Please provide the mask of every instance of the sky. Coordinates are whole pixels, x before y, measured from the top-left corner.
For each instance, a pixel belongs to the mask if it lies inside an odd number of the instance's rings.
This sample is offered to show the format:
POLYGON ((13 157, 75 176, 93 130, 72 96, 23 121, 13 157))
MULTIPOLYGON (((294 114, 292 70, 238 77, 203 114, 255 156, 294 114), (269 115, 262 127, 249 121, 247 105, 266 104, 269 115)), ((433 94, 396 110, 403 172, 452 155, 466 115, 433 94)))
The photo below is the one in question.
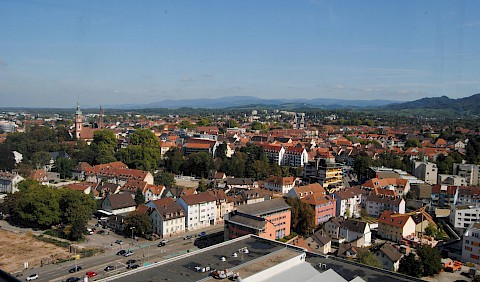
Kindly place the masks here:
POLYGON ((0 0, 0 106, 41 107, 75 107, 77 100, 83 105, 145 104, 170 99, 217 98, 228 96, 253 96, 263 98, 316 98, 412 100, 445 95, 451 98, 466 97, 480 92, 480 1, 406 0, 398 1, 372 0, 366 1, 318 0, 272 1, 268 0, 168 1, 124 0, 108 1, 0 0))

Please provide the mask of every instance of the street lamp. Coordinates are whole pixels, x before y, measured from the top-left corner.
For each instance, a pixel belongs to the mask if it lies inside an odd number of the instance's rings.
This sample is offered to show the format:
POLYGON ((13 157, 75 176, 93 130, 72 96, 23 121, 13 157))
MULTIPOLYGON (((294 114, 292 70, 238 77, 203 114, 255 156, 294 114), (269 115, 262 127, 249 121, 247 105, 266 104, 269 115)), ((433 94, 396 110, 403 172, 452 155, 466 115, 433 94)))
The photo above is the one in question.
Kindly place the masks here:
POLYGON ((134 239, 133 234, 135 227, 133 226, 131 227, 130 228, 132 232, 132 245, 131 243, 133 249, 134 239))

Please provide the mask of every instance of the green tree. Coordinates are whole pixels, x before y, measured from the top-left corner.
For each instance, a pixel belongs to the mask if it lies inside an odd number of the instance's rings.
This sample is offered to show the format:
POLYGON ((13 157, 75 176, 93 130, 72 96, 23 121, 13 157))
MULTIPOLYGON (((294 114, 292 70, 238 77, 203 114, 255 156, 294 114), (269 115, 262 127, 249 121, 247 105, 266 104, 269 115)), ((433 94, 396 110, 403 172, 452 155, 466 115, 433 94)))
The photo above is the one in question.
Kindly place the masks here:
POLYGON ((117 140, 115 136, 113 131, 104 129, 106 130, 99 130, 94 133, 93 143, 90 145, 93 150, 95 154, 95 163, 99 164, 113 162, 117 160, 114 155, 117 144, 117 140))
POLYGON ((64 230, 66 237, 71 240, 77 240, 82 238, 88 221, 96 209, 96 203, 91 196, 79 191, 67 189, 58 189, 59 197, 59 205, 61 213, 61 221, 67 225, 64 230))
POLYGON ((160 153, 160 148, 158 140, 154 133, 150 130, 146 129, 139 129, 129 135, 130 144, 125 148, 119 150, 117 157, 119 159, 130 167, 137 169, 153 171, 159 167, 161 154, 160 153))
POLYGON ((125 234, 132 234, 132 230, 134 235, 139 236, 143 236, 151 234, 153 230, 152 229, 152 225, 150 219, 146 213, 143 213, 135 211, 130 213, 129 213, 125 219, 125 228, 124 230, 125 234))
POLYGON ((311 206, 303 202, 297 198, 292 198, 290 197, 285 200, 291 207, 291 220, 292 228, 298 233, 302 235, 306 235, 310 233, 315 227, 315 212, 311 206))
POLYGON ((363 264, 379 268, 381 268, 381 264, 377 257, 371 252, 370 251, 366 251, 366 252, 359 254, 357 258, 358 262, 363 264))
POLYGON ((185 159, 183 155, 181 150, 177 147, 172 147, 166 152, 165 156, 164 165, 166 170, 175 174, 180 174, 184 171, 182 171, 185 161, 185 159))
POLYGON ((194 153, 190 154, 186 162, 185 167, 187 173, 195 175, 198 177, 208 177, 213 169, 215 168, 214 162, 212 157, 209 153, 205 152, 194 153))
POLYGON ((404 256, 400 261, 398 272, 411 276, 416 277, 420 277, 422 273, 422 267, 421 262, 417 261, 414 253, 408 253, 410 254, 404 256))
POLYGON ((174 176, 174 174, 169 172, 157 172, 154 177, 154 183, 157 185, 163 185, 167 187, 171 187, 175 185, 176 184, 174 176))
POLYGON ((72 176, 72 170, 74 166, 74 163, 72 159, 61 157, 59 157, 55 162, 55 170, 60 174, 60 178, 64 179, 73 177, 72 176))
POLYGON ((39 169, 44 167, 50 163, 51 158, 49 153, 45 151, 38 151, 40 152, 35 152, 32 157, 32 163, 36 169, 39 169))
POLYGON ((191 129, 195 127, 195 126, 190 123, 191 122, 187 120, 183 120, 180 124, 179 127, 182 129, 191 129))
POLYGON ((144 204, 145 202, 145 198, 141 190, 139 189, 137 189, 135 193, 134 199, 137 206, 141 204, 144 204))
POLYGON ((261 131, 268 130, 268 126, 267 125, 262 123, 258 121, 253 121, 251 125, 252 130, 259 130, 261 131))
POLYGON ((367 174, 368 170, 372 165, 372 159, 368 155, 361 153, 356 156, 355 159, 353 168, 357 175, 358 180, 361 181, 367 178, 367 174))
POLYGON ((423 271, 423 276, 431 276, 431 275, 439 273, 442 267, 441 260, 440 252, 435 248, 430 247, 430 246, 423 245, 417 249, 417 255, 419 256, 423 271))
POLYGON ((205 179, 203 177, 199 182, 197 190, 199 192, 203 192, 207 191, 207 184, 205 179))
POLYGON ((409 138, 411 139, 407 139, 404 146, 405 148, 418 147, 418 148, 422 147, 420 141, 418 139, 414 138, 409 138))
POLYGON ((11 171, 15 166, 15 159, 12 151, 6 146, 2 146, 2 144, 0 144, 0 171, 11 171))
POLYGON ((454 160, 451 156, 446 156, 442 154, 441 154, 437 157, 436 164, 437 162, 438 172, 440 174, 450 174, 453 172, 453 168, 454 160))
POLYGON ((59 223, 61 214, 60 210, 58 193, 54 189, 47 186, 39 186, 35 185, 17 193, 21 194, 16 203, 17 207, 14 217, 18 218, 22 222, 29 226, 44 227, 49 227, 59 223))

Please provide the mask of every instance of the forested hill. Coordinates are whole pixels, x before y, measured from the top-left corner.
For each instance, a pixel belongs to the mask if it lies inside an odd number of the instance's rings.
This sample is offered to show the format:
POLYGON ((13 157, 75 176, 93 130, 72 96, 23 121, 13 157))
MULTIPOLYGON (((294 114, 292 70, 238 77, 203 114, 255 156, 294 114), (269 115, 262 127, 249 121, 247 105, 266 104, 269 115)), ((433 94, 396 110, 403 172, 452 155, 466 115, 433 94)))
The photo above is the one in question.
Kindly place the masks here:
POLYGON ((394 110, 418 110, 422 109, 439 110, 450 110, 455 113, 461 115, 476 115, 480 114, 480 94, 476 94, 471 96, 463 98, 455 99, 451 99, 445 96, 429 98, 424 98, 417 100, 409 102, 388 105, 383 108, 394 110))

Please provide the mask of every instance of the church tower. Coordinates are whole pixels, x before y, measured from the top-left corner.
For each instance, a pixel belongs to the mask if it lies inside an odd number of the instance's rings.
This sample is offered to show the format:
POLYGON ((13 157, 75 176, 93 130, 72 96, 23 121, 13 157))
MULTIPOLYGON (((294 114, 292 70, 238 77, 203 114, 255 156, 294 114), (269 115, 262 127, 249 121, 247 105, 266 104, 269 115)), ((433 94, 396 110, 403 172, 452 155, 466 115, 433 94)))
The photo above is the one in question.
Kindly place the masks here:
POLYGON ((77 139, 80 139, 82 127, 83 125, 82 116, 82 112, 81 112, 78 100, 77 101, 77 106, 75 114, 75 135, 77 139))

